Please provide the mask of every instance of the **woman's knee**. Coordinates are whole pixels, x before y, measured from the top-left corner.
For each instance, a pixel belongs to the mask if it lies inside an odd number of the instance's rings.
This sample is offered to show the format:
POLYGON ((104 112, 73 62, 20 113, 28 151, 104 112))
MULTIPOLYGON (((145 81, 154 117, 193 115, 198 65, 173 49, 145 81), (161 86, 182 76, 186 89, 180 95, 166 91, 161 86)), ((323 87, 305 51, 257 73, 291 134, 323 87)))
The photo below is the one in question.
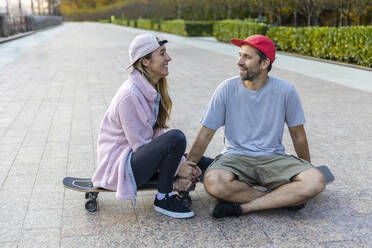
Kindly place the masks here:
POLYGON ((184 134, 181 130, 177 129, 173 129, 165 133, 168 137, 170 146, 171 147, 175 149, 179 148, 180 149, 184 152, 186 148, 186 138, 184 134))

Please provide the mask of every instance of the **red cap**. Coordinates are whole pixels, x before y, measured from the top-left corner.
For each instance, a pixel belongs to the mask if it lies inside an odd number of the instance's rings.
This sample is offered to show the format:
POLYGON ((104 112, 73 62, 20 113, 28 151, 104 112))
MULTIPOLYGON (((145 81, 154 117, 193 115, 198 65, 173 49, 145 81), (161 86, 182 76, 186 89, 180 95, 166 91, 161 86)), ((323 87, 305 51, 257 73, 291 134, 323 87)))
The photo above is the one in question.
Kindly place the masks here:
POLYGON ((267 37, 263 35, 253 35, 248 37, 244 40, 234 38, 230 40, 232 43, 240 47, 243 45, 249 45, 259 50, 266 55, 269 59, 271 63, 273 63, 275 59, 275 46, 272 40, 271 40, 267 37))

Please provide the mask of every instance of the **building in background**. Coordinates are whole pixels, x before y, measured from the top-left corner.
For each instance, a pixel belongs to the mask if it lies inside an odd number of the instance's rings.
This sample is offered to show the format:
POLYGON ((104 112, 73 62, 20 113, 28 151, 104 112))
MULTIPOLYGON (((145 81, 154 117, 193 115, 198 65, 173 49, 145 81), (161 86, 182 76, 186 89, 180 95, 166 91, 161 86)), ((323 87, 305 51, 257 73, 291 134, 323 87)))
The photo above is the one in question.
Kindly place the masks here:
MULTIPOLYGON (((45 27, 46 26, 54 25, 56 20, 55 16, 58 15, 57 8, 59 4, 59 0, 0 0, 0 36, 7 36, 21 32, 29 31, 45 27)), ((61 21, 61 17, 56 18, 61 21)))

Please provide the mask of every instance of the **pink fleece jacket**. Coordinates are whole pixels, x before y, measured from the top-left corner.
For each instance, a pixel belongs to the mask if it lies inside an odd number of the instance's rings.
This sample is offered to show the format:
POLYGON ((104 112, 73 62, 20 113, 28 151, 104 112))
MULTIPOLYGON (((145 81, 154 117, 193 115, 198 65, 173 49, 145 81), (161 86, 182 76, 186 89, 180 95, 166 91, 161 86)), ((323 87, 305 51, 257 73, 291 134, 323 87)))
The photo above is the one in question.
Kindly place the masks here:
POLYGON ((128 79, 118 90, 105 114, 99 130, 97 152, 98 158, 97 162, 98 166, 92 178, 93 186, 116 191, 116 198, 120 200, 135 199, 137 190, 130 164, 131 153, 135 151, 142 146, 150 142, 155 138, 164 133, 164 130, 160 130, 152 131, 157 118, 157 112, 160 96, 154 88, 144 76, 138 70, 134 70, 130 74, 128 79))

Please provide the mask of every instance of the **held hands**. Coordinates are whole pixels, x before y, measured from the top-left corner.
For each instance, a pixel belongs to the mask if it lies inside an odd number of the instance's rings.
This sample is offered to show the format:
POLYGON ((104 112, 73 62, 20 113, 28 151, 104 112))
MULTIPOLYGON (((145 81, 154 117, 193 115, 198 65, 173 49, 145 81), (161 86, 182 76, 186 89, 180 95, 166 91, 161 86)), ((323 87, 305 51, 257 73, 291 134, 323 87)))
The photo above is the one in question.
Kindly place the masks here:
POLYGON ((192 182, 197 182, 202 173, 201 169, 196 165, 196 163, 189 161, 185 161, 180 164, 179 169, 177 176, 184 179, 187 179, 192 182))
POLYGON ((193 183, 193 182, 188 179, 179 177, 177 177, 173 184, 173 188, 174 190, 179 192, 182 191, 186 191, 190 188, 193 183))

